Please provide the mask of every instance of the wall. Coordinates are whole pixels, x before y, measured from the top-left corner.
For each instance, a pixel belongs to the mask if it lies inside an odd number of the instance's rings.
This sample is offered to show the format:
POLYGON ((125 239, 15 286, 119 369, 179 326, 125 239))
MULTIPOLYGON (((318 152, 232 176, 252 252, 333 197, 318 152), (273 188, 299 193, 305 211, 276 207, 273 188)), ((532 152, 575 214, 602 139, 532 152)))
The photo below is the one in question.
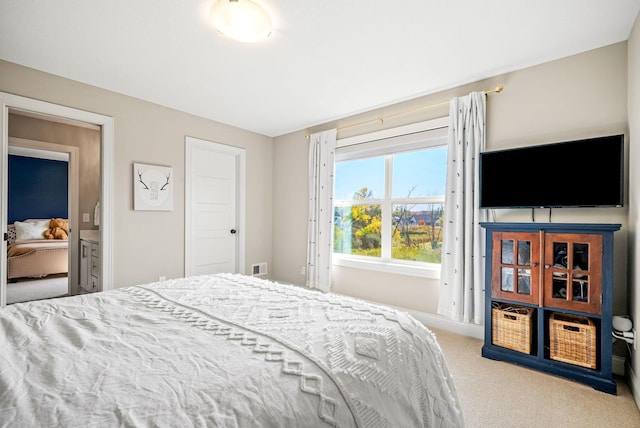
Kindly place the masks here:
POLYGON ((185 136, 191 136, 224 144, 245 148, 247 152, 247 176, 246 272, 252 263, 271 262, 272 186, 272 139, 268 137, 184 113, 161 106, 45 73, 0 60, 0 91, 6 92, 110 116, 114 118, 114 225, 113 260, 114 288, 154 281, 161 275, 171 278, 184 276, 184 190, 185 136), (135 162, 172 166, 175 176, 174 210, 167 212, 133 211, 133 188, 132 165, 135 162))
MULTIPOLYGON (((640 14, 628 40, 628 112, 630 144, 629 157, 629 174, 629 253, 628 261, 630 281, 629 298, 629 314, 634 323, 636 332, 640 331, 640 202, 640 176, 637 165, 640 165, 640 14)), ((634 351, 630 360, 629 380, 638 407, 640 407, 640 352, 634 351)), ((640 339, 636 336, 636 342, 640 339)))
POLYGON ((273 198, 273 234, 274 238, 272 246, 273 260, 271 276, 281 282, 303 285, 307 281, 305 272, 306 266, 308 211, 308 155, 308 142, 305 137, 306 133, 302 131, 276 138, 274 146, 273 183, 274 187, 273 198))
POLYGON ((44 159, 23 156, 9 155, 8 160, 8 223, 10 224, 16 221, 22 221, 26 219, 68 218, 68 162, 56 160, 44 159))
POLYGON ((16 114, 9 114, 9 136, 13 137, 69 146, 78 147, 79 151, 79 212, 74 214, 78 217, 78 224, 81 230, 94 229, 99 228, 93 225, 94 208, 99 199, 100 191, 100 133, 98 128, 88 128, 69 125, 16 114), (82 213, 90 213, 90 222, 82 222, 82 213))
MULTIPOLYGON (((308 142, 306 133, 337 127, 440 102, 475 91, 481 91, 504 85, 503 93, 487 95, 487 150, 618 133, 627 133, 626 84, 627 79, 626 42, 617 44, 444 91, 439 93, 317 126, 304 132, 298 132, 276 138, 274 146, 274 217, 273 275, 275 279, 302 284, 305 280, 298 267, 306 264, 306 224, 307 210, 307 184, 308 142)), ((438 280, 366 271, 336 266, 333 275, 333 291, 435 315, 438 296, 438 280)), ((622 223, 622 231, 616 234, 616 248, 614 306, 616 314, 626 311, 626 288, 627 206, 620 208, 576 209, 557 209, 553 211, 552 222, 595 222, 622 223)), ((346 129, 337 135, 341 138, 445 116, 449 110, 447 105, 370 124, 346 129)), ((502 221, 530 221, 531 210, 495 210, 496 219, 502 221)), ((532 174, 546 173, 543 166, 526 166, 532 174)), ((547 210, 536 212, 536 221, 547 221, 547 210)))

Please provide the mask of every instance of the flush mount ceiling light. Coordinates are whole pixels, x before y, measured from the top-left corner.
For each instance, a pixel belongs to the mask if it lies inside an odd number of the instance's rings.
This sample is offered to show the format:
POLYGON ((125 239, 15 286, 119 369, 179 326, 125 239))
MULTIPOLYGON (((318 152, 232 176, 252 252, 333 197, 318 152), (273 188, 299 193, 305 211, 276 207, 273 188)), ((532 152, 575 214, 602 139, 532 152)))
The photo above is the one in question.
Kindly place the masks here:
POLYGON ((271 18, 264 8, 250 0, 218 0, 212 7, 210 13, 210 19, 216 29, 224 35, 239 41, 247 43, 255 42, 264 39, 270 35, 272 28, 271 18))

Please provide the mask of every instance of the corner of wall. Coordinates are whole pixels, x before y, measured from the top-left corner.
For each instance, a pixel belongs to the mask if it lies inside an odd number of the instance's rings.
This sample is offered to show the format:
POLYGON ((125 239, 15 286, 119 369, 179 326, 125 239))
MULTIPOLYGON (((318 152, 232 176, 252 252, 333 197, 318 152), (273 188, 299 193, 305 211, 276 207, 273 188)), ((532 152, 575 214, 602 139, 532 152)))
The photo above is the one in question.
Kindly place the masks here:
MULTIPOLYGON (((640 164, 640 31, 640 15, 639 13, 627 42, 628 85, 627 90, 627 104, 629 135, 629 217, 628 221, 631 238, 628 243, 628 279, 629 289, 628 296, 630 316, 636 326, 640 325, 640 266, 638 262, 640 255, 640 208, 640 199, 636 190, 640 185, 640 176, 633 164, 640 164)), ((627 381, 639 409, 640 407, 640 380, 637 376, 640 366, 640 352, 634 350, 629 358, 627 369, 627 381)))
POLYGON ((640 410, 640 381, 637 376, 631 365, 628 362, 625 368, 625 373, 627 373, 626 379, 637 406, 640 410))

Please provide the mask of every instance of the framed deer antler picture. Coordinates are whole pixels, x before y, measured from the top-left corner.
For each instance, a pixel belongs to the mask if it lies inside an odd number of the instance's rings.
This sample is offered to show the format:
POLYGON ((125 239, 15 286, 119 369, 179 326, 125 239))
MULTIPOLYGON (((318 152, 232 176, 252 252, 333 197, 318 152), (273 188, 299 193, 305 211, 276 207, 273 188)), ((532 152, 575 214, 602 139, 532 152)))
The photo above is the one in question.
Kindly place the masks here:
POLYGON ((137 163, 133 163, 134 193, 134 210, 169 211, 173 210, 173 169, 170 167, 152 165, 137 163))

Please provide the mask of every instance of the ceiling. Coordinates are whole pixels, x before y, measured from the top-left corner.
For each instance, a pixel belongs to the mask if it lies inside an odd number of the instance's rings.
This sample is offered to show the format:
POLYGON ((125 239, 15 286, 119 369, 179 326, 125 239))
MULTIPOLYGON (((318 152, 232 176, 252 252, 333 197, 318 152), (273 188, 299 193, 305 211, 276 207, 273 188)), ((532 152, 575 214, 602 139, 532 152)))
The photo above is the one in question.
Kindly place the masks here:
POLYGON ((254 44, 237 43, 217 33, 207 21, 208 11, 215 0, 0 0, 0 59, 9 61, 269 136, 278 136, 325 122, 625 40, 627 39, 640 9, 640 0, 459 0, 455 1, 435 0, 254 0, 269 9, 275 26, 268 40, 254 44))

